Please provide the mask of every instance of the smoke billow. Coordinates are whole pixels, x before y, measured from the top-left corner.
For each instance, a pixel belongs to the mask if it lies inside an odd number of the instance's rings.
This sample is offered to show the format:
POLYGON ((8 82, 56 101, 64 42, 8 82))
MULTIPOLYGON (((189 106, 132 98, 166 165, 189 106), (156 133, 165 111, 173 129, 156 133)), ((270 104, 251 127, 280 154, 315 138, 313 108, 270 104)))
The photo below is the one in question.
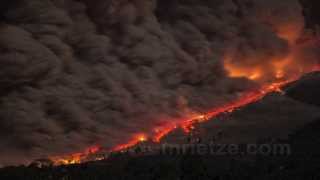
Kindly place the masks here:
MULTIPOLYGON (((209 109, 236 97, 245 90, 255 87, 259 84, 246 78, 230 78, 224 66, 226 57, 232 67, 240 68, 269 66, 277 59, 285 57, 293 50, 292 46, 304 33, 304 20, 302 10, 297 0, 272 1, 256 0, 212 0, 208 1, 188 0, 95 0, 16 0, 9 4, 3 4, 0 29, 0 96, 0 163, 4 165, 25 162, 35 158, 69 153, 79 151, 93 144, 100 144, 107 149, 124 141, 137 132, 151 133, 151 126, 185 116, 185 107, 196 111, 209 109), (181 107, 181 98, 186 102, 181 107)), ((304 46, 308 53, 313 54, 312 43, 304 46)), ((308 61, 314 61, 313 56, 309 56, 308 61)))

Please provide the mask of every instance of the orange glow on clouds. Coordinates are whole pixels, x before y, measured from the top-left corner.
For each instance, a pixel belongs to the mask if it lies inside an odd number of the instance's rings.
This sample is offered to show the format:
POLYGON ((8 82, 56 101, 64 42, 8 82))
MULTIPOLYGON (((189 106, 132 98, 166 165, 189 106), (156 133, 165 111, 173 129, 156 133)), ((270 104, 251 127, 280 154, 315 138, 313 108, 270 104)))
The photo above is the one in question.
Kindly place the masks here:
MULTIPOLYGON (((224 60, 224 64, 225 70, 229 73, 229 77, 234 78, 243 77, 260 83, 261 85, 260 89, 250 90, 247 91, 233 101, 214 108, 206 113, 196 113, 191 111, 182 112, 185 113, 185 117, 181 119, 177 119, 170 121, 164 121, 169 123, 153 128, 152 133, 147 133, 143 132, 135 134, 131 139, 124 143, 116 146, 110 150, 106 150, 109 152, 118 152, 127 150, 141 143, 146 142, 160 143, 164 137, 176 129, 179 128, 183 129, 185 133, 189 133, 193 130, 196 123, 206 122, 223 113, 230 113, 238 109, 247 105, 258 101, 265 97, 268 94, 274 92, 282 92, 281 88, 289 83, 297 80, 304 74, 313 71, 320 71, 320 65, 307 65, 309 68, 302 68, 301 63, 295 62, 295 51, 300 47, 294 47, 297 32, 290 33, 291 26, 286 26, 277 34, 282 38, 287 39, 291 50, 287 56, 282 59, 273 59, 270 64, 266 65, 267 64, 248 66, 237 65, 233 63, 231 57, 226 57, 224 60), (264 78, 268 79, 266 82, 264 78)), ((85 162, 87 157, 102 150, 99 146, 94 146, 81 153, 72 154, 68 156, 54 157, 50 158, 56 165, 63 164, 73 164, 85 162)), ((184 99, 181 99, 181 106, 188 106, 184 99)))
POLYGON ((235 65, 234 65, 227 60, 226 59, 224 66, 228 73, 229 77, 235 78, 239 78, 242 77, 247 78, 251 80, 255 80, 259 79, 262 75, 262 72, 260 68, 258 67, 250 68, 238 67, 235 65))

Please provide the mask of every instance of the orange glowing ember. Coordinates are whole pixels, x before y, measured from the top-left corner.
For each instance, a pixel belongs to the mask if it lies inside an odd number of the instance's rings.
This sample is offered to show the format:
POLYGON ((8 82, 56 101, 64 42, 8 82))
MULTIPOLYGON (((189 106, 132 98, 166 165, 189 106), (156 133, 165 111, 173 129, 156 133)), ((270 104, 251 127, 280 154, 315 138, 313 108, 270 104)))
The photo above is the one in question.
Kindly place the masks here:
POLYGON ((148 141, 147 140, 148 138, 146 134, 142 133, 135 135, 130 141, 124 144, 119 145, 113 148, 112 151, 113 152, 122 151, 130 148, 131 147, 132 147, 142 142, 148 141))
POLYGON ((157 143, 160 143, 161 139, 171 132, 178 127, 177 126, 177 125, 174 124, 163 128, 161 129, 163 130, 157 130, 155 135, 153 139, 152 140, 157 143))
POLYGON ((101 148, 100 146, 94 146, 89 148, 88 148, 83 152, 76 153, 69 155, 60 157, 51 157, 50 159, 53 161, 54 165, 65 165, 74 164, 78 164, 82 162, 87 160, 88 156, 89 156, 98 152, 102 149, 101 148))

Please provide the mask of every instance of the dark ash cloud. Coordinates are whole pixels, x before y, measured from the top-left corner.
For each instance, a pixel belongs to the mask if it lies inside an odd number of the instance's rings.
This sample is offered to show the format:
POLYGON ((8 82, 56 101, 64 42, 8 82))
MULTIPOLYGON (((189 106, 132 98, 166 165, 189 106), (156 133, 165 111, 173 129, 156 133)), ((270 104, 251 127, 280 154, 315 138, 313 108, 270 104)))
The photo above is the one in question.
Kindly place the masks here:
POLYGON ((125 141, 137 132, 150 132, 150 127, 183 116, 180 102, 181 98, 186 100, 189 108, 195 111, 204 110, 228 101, 246 89, 254 88, 258 85, 244 78, 229 78, 223 67, 223 58, 226 52, 233 52, 237 64, 245 65, 266 63, 270 57, 284 56, 287 52, 289 42, 277 35, 278 23, 292 24, 293 19, 303 31, 303 17, 298 1, 273 1, 267 4, 260 0, 233 1, 229 0, 198 1, 194 0, 180 1, 158 0, 99 0, 95 1, 85 0, 20 0, 2 11, 2 22, 0 26, 0 83, 1 87, 0 108, 0 165, 26 162, 36 158, 69 153, 79 151, 93 144, 100 144, 108 148, 125 141), (261 60, 250 58, 253 54, 261 60), (273 12, 282 12, 274 16, 273 12))

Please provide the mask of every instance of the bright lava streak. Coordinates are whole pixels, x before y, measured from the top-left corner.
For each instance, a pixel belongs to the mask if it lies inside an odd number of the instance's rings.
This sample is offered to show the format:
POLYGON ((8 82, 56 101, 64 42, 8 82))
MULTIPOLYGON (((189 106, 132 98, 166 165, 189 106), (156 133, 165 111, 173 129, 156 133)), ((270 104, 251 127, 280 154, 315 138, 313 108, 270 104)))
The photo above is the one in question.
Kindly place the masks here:
POLYGON ((94 154, 100 151, 101 149, 101 147, 97 145, 88 148, 83 152, 76 153, 69 155, 65 156, 61 156, 51 157, 50 160, 52 160, 55 166, 56 165, 62 165, 77 164, 82 163, 84 159, 86 159, 89 155, 94 154))
MULTIPOLYGON (((178 128, 182 128, 188 134, 194 127, 193 125, 196 123, 202 123, 211 120, 221 114, 233 112, 235 110, 258 101, 265 97, 267 95, 271 93, 276 92, 282 93, 284 92, 280 89, 284 86, 299 79, 302 76, 298 76, 289 80, 281 81, 262 86, 259 90, 253 90, 246 92, 240 97, 233 101, 219 107, 214 108, 206 113, 200 114, 195 115, 191 117, 177 121, 179 123, 172 123, 168 124, 158 127, 154 128, 154 134, 149 136, 144 133, 139 133, 133 136, 131 140, 126 143, 118 145, 110 150, 108 152, 119 152, 127 150, 143 142, 150 140, 156 143, 160 143, 163 138, 171 132, 178 128)), ((81 163, 87 161, 87 157, 92 154, 97 153, 101 150, 100 146, 93 146, 81 153, 77 153, 66 156, 56 157, 50 158, 54 163, 56 165, 61 165, 76 164, 81 163)), ((320 71, 320 65, 311 70, 313 71, 320 71)), ((99 160, 98 158, 94 160, 99 160)))
POLYGON ((263 86, 260 90, 256 90, 250 91, 246 93, 242 96, 236 100, 221 107, 215 108, 208 112, 204 114, 199 114, 184 120, 180 120, 180 123, 174 123, 159 127, 155 128, 155 133, 152 137, 148 137, 145 135, 143 135, 143 139, 141 135, 142 134, 134 136, 129 142, 119 145, 112 149, 113 152, 121 151, 126 150, 137 145, 138 144, 149 139, 156 143, 160 143, 163 137, 167 136, 171 132, 178 128, 182 128, 188 134, 194 127, 192 126, 196 123, 200 123, 208 121, 213 118, 223 113, 229 113, 234 111, 234 110, 258 101, 264 97, 268 94, 274 92, 282 92, 280 88, 289 83, 298 79, 296 78, 289 81, 281 82, 272 84, 267 86, 263 86))

